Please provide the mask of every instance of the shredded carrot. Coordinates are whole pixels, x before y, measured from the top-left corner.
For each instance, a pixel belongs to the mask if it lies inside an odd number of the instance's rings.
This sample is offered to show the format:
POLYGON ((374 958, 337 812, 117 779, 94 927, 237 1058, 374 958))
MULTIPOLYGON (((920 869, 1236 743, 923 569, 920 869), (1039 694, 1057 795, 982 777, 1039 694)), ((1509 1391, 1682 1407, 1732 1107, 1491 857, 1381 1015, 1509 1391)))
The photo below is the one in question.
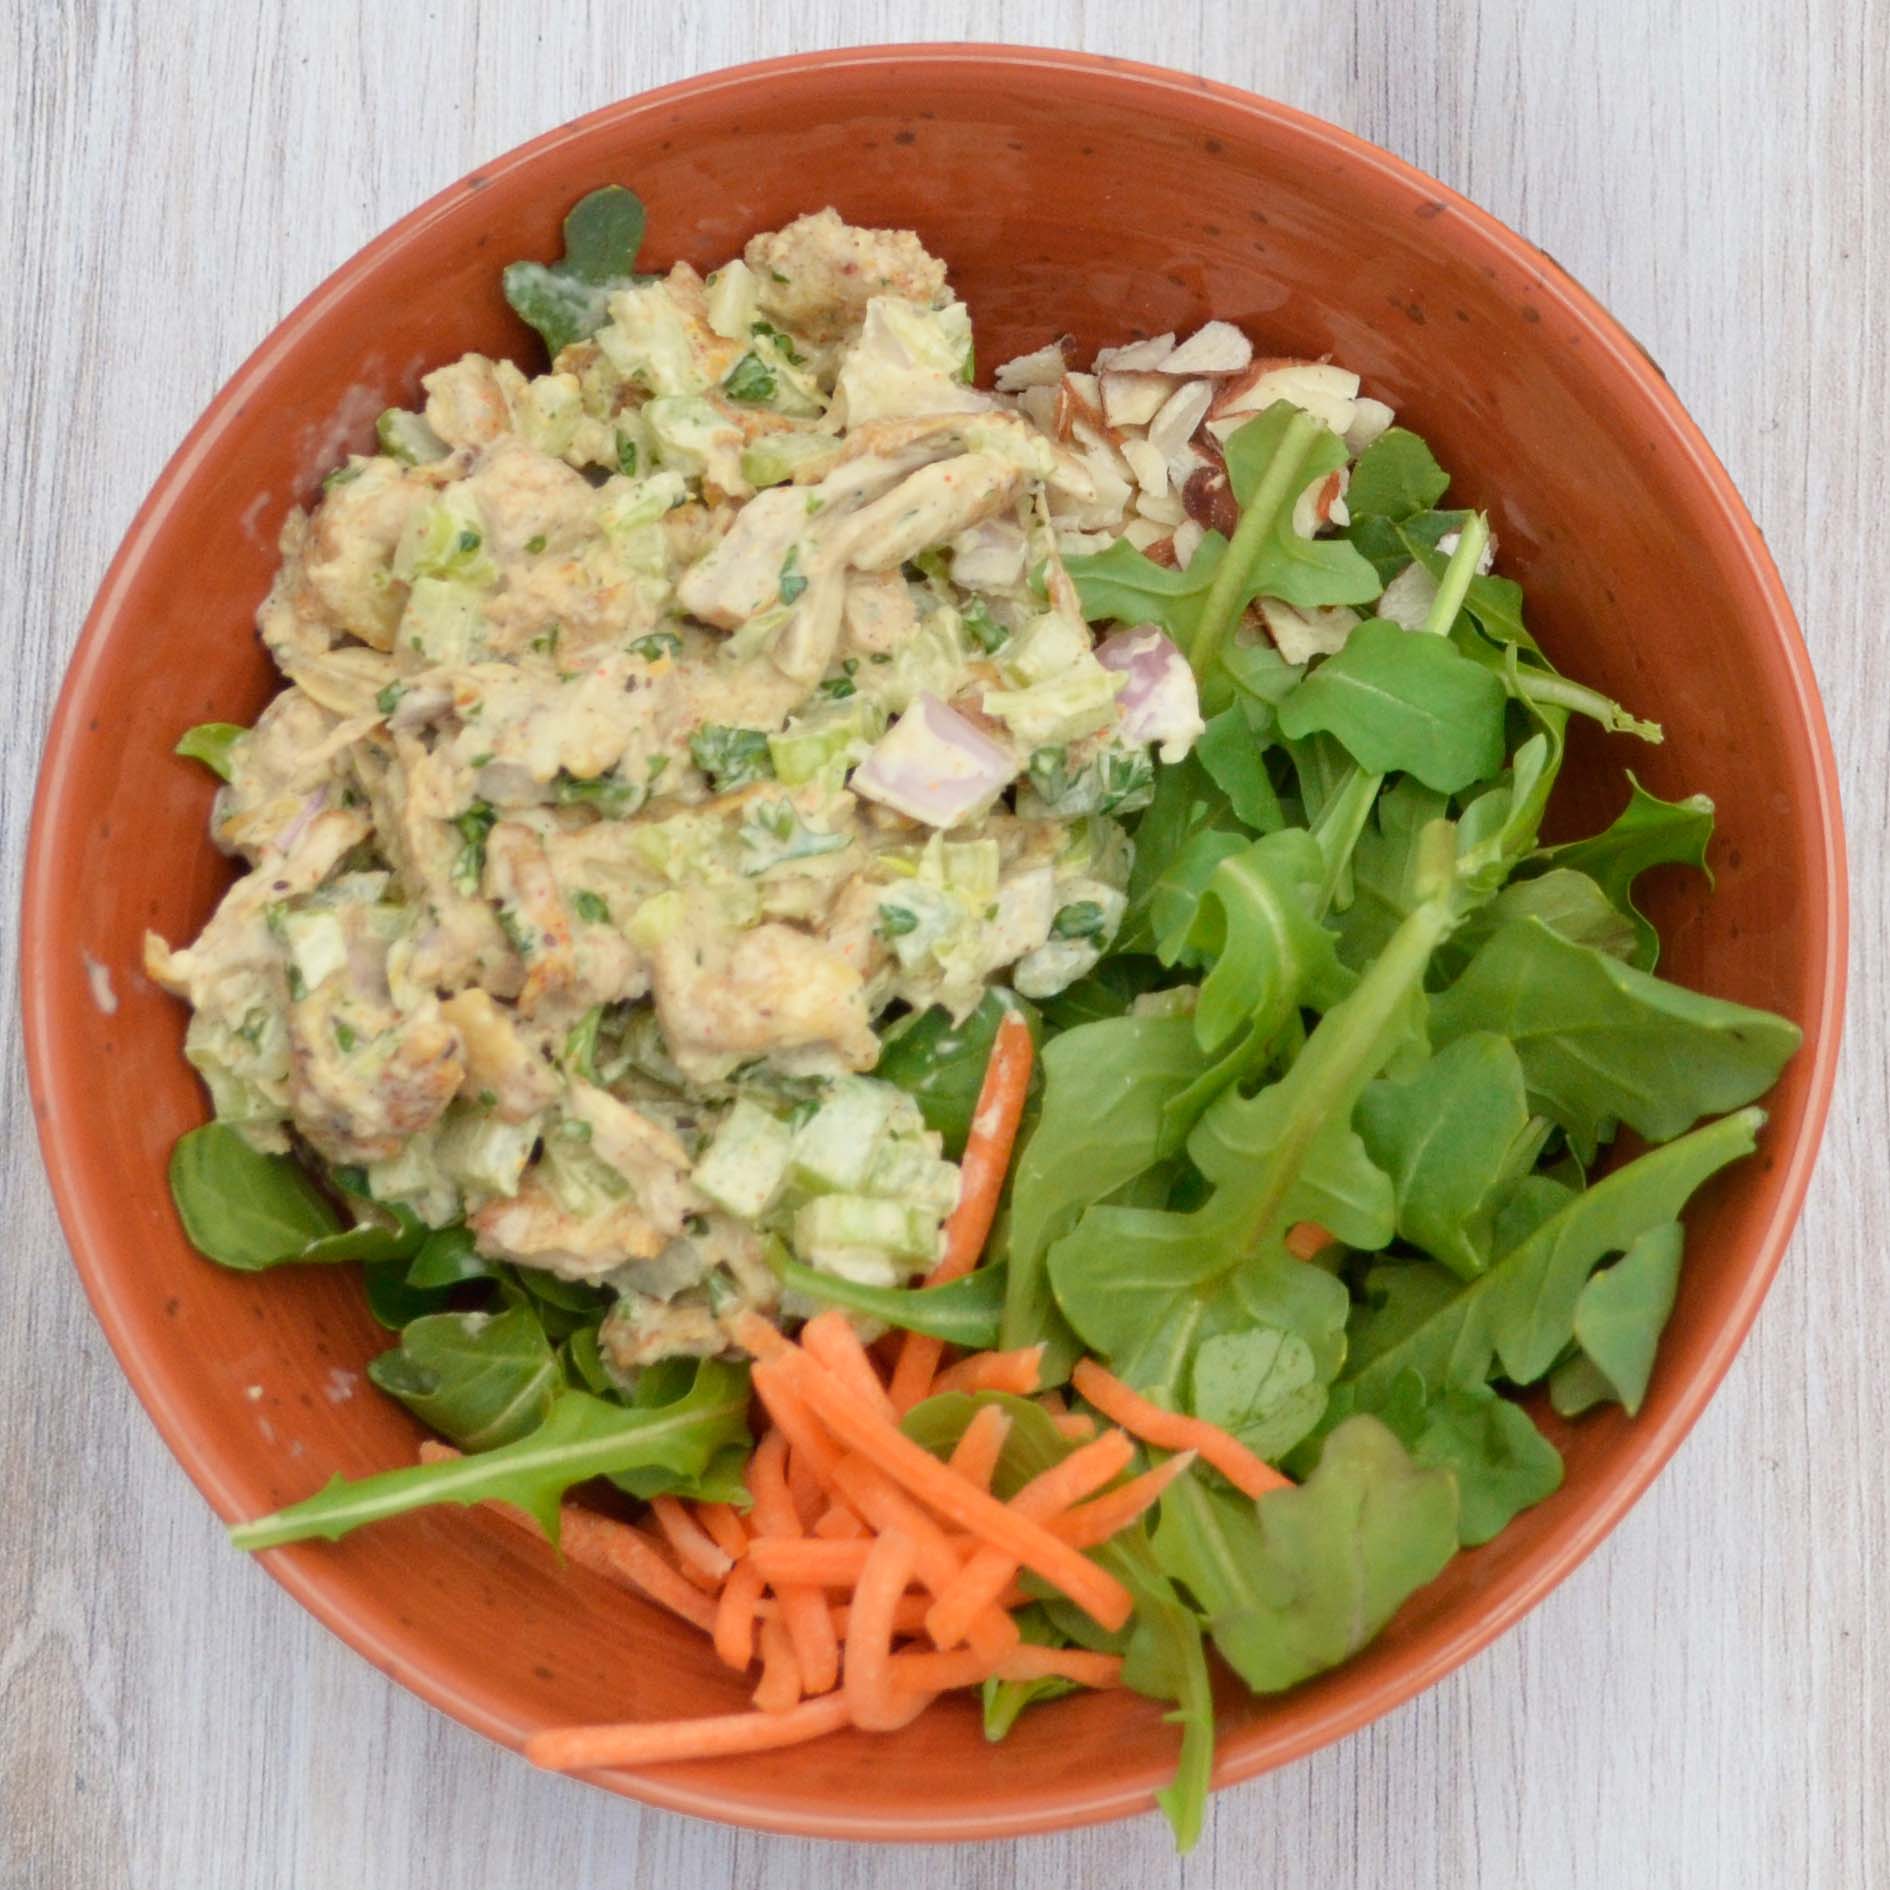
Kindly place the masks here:
POLYGON ((814 1536, 831 1540, 850 1540, 862 1537, 867 1533, 866 1527, 857 1514, 843 1502, 836 1501, 815 1521, 811 1532, 814 1536))
POLYGON ((965 1626, 963 1636, 971 1650, 986 1660, 998 1660, 1021 1643, 1021 1630, 1010 1612, 994 1603, 977 1608, 965 1626))
MULTIPOLYGON (((924 1615, 929 1604, 929 1597, 922 1593, 908 1592, 900 1597, 893 1614, 893 1634, 898 1637, 912 1637, 923 1633, 924 1615)), ((849 1601, 836 1604, 831 1611, 837 1636, 843 1642, 850 1622, 853 1605, 849 1601)))
MULTIPOLYGON (((1022 1487, 1009 1505, 1015 1515, 1040 1526, 1116 1477, 1132 1458, 1134 1447, 1122 1431, 1111 1431, 1081 1447, 1022 1487)), ((966 1638, 970 1623, 993 1604, 1018 1571, 1018 1558, 1005 1548, 987 1545, 974 1554, 953 1586, 938 1599, 927 1615, 927 1628, 936 1646, 948 1650, 966 1638)))
POLYGON ((1171 1412, 1146 1399, 1091 1359, 1078 1362, 1071 1379, 1077 1391, 1108 1417, 1151 1444, 1170 1449, 1192 1449, 1244 1493, 1256 1499, 1272 1491, 1292 1486, 1289 1479, 1266 1463, 1226 1431, 1199 1418, 1171 1412))
POLYGON ((752 1563, 745 1560, 734 1568, 718 1599, 712 1630, 716 1653, 724 1663, 738 1671, 746 1670, 753 1658, 757 1615, 764 1579, 752 1563))
POLYGON ((958 1476, 854 1394, 798 1347, 779 1354, 775 1365, 834 1437, 871 1461, 936 1512, 1003 1549, 1067 1595, 1106 1628, 1120 1627, 1132 1611, 1132 1597, 1118 1579, 1056 1539, 1043 1525, 958 1476))
POLYGON ((890 1682, 895 1689, 912 1689, 933 1693, 980 1683, 986 1679, 1027 1680, 1062 1677, 1096 1689, 1121 1685, 1122 1657, 1075 1648, 1053 1648, 1022 1644, 993 1662, 971 1650, 902 1652, 893 1655, 889 1664, 890 1682))
MULTIPOLYGON (((570 1503, 562 1505, 559 1549, 567 1561, 660 1604, 707 1632, 713 1631, 714 1604, 681 1576, 645 1536, 631 1526, 570 1503)), ((513 1505, 494 1502, 486 1506, 543 1541, 543 1533, 535 1518, 513 1505)), ((428 1439, 418 1451, 422 1461, 437 1462, 460 1456, 458 1450, 428 1439)))
POLYGON ((828 1500, 820 1478, 811 1460, 805 1452, 789 1449, 784 1466, 787 1485, 795 1513, 802 1528, 808 1528, 827 1509, 828 1500))
POLYGON ((1086 1414, 1067 1411, 1059 1415, 1053 1415, 1051 1421, 1060 1436, 1082 1442, 1097 1436, 1097 1427, 1094 1419, 1086 1414))
MULTIPOLYGON (((960 1166, 960 1197, 945 1227, 942 1256, 927 1278, 927 1285, 944 1284, 973 1270, 983 1252, 995 1218, 1027 1096, 1035 1051, 1027 1024, 1020 1012, 1008 1011, 996 1033, 960 1166)), ((928 1395, 944 1348, 939 1339, 909 1331, 890 1385, 891 1403, 903 1414, 928 1395)))
POLYGON ((1010 1417, 1001 1406, 993 1404, 978 1407, 948 1459, 948 1467, 982 1489, 988 1490, 1011 1425, 1010 1417))
POLYGON ((781 1714, 750 1712, 693 1719, 554 1729, 533 1735, 526 1741, 526 1755, 533 1763, 550 1770, 577 1771, 724 1756, 781 1748, 814 1739, 846 1726, 849 1716, 844 1696, 834 1694, 805 1702, 781 1714))
POLYGON ((1026 1396, 1037 1389, 1043 1348, 1041 1344, 1012 1351, 975 1353, 936 1375, 930 1393, 997 1391, 1026 1396))
POLYGON ((1161 1464, 1101 1496, 1068 1509, 1051 1523, 1057 1534, 1076 1548, 1097 1547, 1141 1516, 1159 1497, 1165 1489, 1195 1461, 1196 1453, 1191 1450, 1172 1455, 1161 1464))
POLYGON ((663 1534, 676 1554, 685 1574, 695 1572, 704 1576, 711 1587, 719 1587, 732 1568, 732 1558, 711 1539, 679 1500, 672 1495, 657 1495, 651 1502, 650 1507, 663 1534))
MULTIPOLYGON (((796 1658, 796 1698, 801 1693, 816 1694, 829 1690, 838 1678, 838 1650, 828 1609, 817 1585, 774 1582, 782 1620, 796 1658)), ((752 1453, 747 1472, 757 1533, 748 1555, 752 1559, 759 1544, 771 1538, 801 1536, 801 1520, 784 1474, 788 1448, 785 1434, 777 1428, 768 1431, 752 1453)))
POLYGON ((884 1473, 863 1457, 847 1456, 835 1467, 835 1483, 856 1511, 877 1531, 897 1530, 915 1543, 917 1578, 936 1595, 951 1585, 961 1570, 962 1560, 939 1525, 884 1473))
POLYGON ((779 1618, 763 1618, 759 1638, 762 1661, 762 1673, 753 1695, 755 1706, 764 1713, 776 1714, 788 1711, 801 1700, 804 1688, 791 1634, 779 1618))
POLYGON ((748 1542, 748 1534, 738 1512, 728 1503, 700 1502, 695 1505, 696 1517, 704 1531, 733 1563, 745 1554, 748 1542))
POLYGON ((895 1609, 913 1573, 917 1550, 912 1538, 894 1528, 881 1534, 871 1545, 853 1599, 845 1643, 844 1690, 853 1724, 863 1730, 882 1730, 904 1722, 903 1704, 890 1685, 888 1674, 895 1609))
POLYGON ((767 1584, 810 1584, 831 1587, 849 1587, 859 1579, 872 1545, 866 1539, 825 1541, 804 1537, 758 1537, 752 1545, 746 1563, 755 1568, 767 1584))
POLYGON ((1336 1237, 1318 1222, 1304 1221, 1291 1225, 1284 1238, 1284 1245, 1293 1257, 1302 1261, 1310 1261, 1336 1241, 1336 1237))
POLYGON ((800 1332, 800 1344, 853 1390, 889 1417, 896 1416, 881 1380, 851 1323, 838 1308, 828 1307, 806 1323, 800 1332))
MULTIPOLYGON (((755 1367, 751 1381, 778 1430, 785 1434, 797 1455, 804 1456, 823 1484, 831 1484, 834 1467, 842 1454, 804 1404, 803 1400, 784 1375, 784 1354, 774 1356, 755 1367)), ((787 1346, 766 1322, 758 1319, 744 1323, 745 1332, 765 1331, 787 1346)))

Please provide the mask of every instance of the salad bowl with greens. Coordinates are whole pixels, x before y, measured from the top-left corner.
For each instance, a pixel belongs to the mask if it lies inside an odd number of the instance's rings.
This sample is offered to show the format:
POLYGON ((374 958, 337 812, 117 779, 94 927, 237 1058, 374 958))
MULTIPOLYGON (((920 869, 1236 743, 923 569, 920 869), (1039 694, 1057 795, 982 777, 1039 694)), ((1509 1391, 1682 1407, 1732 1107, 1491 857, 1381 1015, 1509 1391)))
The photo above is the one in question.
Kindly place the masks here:
MULTIPOLYGON (((153 1259, 148 1318, 87 1279, 160 1419, 231 1373, 240 1444, 193 1415, 187 1454, 246 1550, 451 1711, 552 1763, 678 1807, 791 1829, 915 1836, 1022 1830, 1159 1802, 1186 1847, 1211 1787, 1335 1735, 1443 1671, 1544 1591, 1670 1451, 1755 1306, 1810 1160, 1831 1011, 1781 975, 1721 978, 1698 948, 1714 871, 1739 928, 1756 937, 1751 828, 1695 691, 1554 631, 1552 663, 1514 572, 1591 556, 1546 528, 1530 457, 1466 452, 1442 353, 1434 395, 1404 367, 1370 380, 1254 295, 1055 296, 1017 290, 971 224, 833 183, 685 231, 686 189, 654 147, 635 170, 610 155, 489 197, 513 327, 435 350, 347 454, 324 447, 266 560, 261 676, 169 714, 165 806, 203 808, 235 878, 113 903, 86 977, 200 1079, 208 1110, 164 1067, 136 1172, 160 1170, 192 1259, 153 1259), (1772 1204, 1755 1261, 1719 1242, 1733 1197, 1772 1204), (866 1759, 883 1739, 935 1781, 916 1796, 866 1759)), ((28 989, 48 1145, 82 1131, 49 1061, 51 1014, 28 989)))

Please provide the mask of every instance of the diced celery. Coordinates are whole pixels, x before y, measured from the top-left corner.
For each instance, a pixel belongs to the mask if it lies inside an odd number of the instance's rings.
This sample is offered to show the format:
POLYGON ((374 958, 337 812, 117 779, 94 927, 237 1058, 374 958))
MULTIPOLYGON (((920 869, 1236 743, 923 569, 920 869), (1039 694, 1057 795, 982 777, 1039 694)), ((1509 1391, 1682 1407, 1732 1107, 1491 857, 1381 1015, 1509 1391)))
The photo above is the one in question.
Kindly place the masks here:
POLYGON ((348 957, 346 938, 339 919, 331 912, 315 910, 285 913, 281 921, 281 935, 305 992, 314 992, 330 974, 346 965, 348 957))
POLYGON ((399 625, 398 635, 408 648, 434 665, 464 666, 483 652, 484 622, 479 594, 463 582, 427 575, 414 580, 399 625))
POLYGON ((1053 680, 1083 665, 1091 655, 1091 639, 1084 625, 1060 612, 1041 612, 1029 619, 1002 651, 998 664, 1008 678, 1020 688, 1053 680))
POLYGON ((870 1078, 842 1078, 835 1082, 815 1112, 794 1137, 791 1174, 798 1187, 815 1192, 859 1191, 897 1110, 902 1093, 870 1078))
POLYGON ((944 884, 977 909, 989 904, 997 893, 1001 862, 998 842, 991 837, 967 842, 937 841, 944 884))
POLYGON ((1030 747, 1074 741, 1108 726, 1114 718, 1114 701, 1124 679, 1086 657, 1084 667, 1062 673, 1058 678, 1013 691, 987 691, 982 701, 985 712, 1003 721, 1020 743, 1030 747))
POLYGON ((825 473, 838 458, 843 443, 838 435, 823 432, 782 430, 762 435, 742 450, 741 465, 744 477, 757 488, 784 484, 795 479, 817 477, 825 473))
POLYGON ((693 1170, 693 1183, 703 1194, 732 1215, 753 1221, 771 1206, 785 1180, 795 1139, 793 1130, 762 1107, 745 1097, 738 1099, 715 1133, 714 1139, 693 1170))
POLYGON ((660 464, 685 476, 708 476, 731 488, 739 475, 741 429, 706 398, 692 396, 654 398, 643 408, 660 464))
POLYGON ((547 374, 531 380, 515 401, 517 431, 536 449, 553 457, 562 457, 570 447, 583 413, 580 384, 575 374, 547 374))
POLYGON ((865 1191, 878 1198, 896 1199, 931 1213, 936 1222, 941 1222, 956 1206, 960 1185, 959 1167, 940 1158, 924 1139, 897 1135, 885 1141, 877 1151, 865 1183, 865 1191))
POLYGON ((435 1154, 439 1168, 466 1191, 505 1196, 515 1194, 540 1132, 540 1120, 536 1116, 522 1123, 510 1123, 496 1115, 455 1105, 449 1112, 439 1132, 435 1154))
POLYGON ((404 527, 390 563, 394 577, 409 581, 419 577, 451 578, 486 587, 496 581, 497 569, 486 542, 486 527, 475 495, 466 483, 448 486, 437 501, 418 510, 404 527))
POLYGON ((398 1202, 412 1209, 429 1227, 443 1227, 460 1218, 462 1204, 459 1186, 442 1169, 437 1156, 441 1132, 437 1127, 411 1136, 396 1157, 370 1165, 367 1172, 369 1191, 377 1202, 398 1202))
POLYGON ((862 759, 884 730, 885 716, 871 700, 856 695, 829 709, 793 718, 782 731, 767 738, 776 777, 788 786, 800 785, 813 779, 834 763, 848 768, 862 759))
POLYGON ((692 345, 688 322, 661 282, 640 283, 611 297, 609 305, 611 320, 595 337, 600 350, 620 374, 636 380, 654 396, 693 395, 705 390, 709 378, 692 345))
POLYGON ((744 262, 737 258, 718 269, 706 286, 706 307, 709 326, 726 340, 745 341, 757 316, 758 282, 744 262))
POLYGON ((794 1227, 794 1245, 803 1255, 838 1248, 877 1248, 919 1263, 935 1258, 938 1245, 938 1222, 928 1210, 913 1204, 840 1193, 817 1195, 797 1211, 794 1227))
POLYGON ((428 463, 445 457, 450 450, 419 413, 390 407, 382 413, 377 424, 377 438, 384 453, 402 464, 413 465, 428 463))

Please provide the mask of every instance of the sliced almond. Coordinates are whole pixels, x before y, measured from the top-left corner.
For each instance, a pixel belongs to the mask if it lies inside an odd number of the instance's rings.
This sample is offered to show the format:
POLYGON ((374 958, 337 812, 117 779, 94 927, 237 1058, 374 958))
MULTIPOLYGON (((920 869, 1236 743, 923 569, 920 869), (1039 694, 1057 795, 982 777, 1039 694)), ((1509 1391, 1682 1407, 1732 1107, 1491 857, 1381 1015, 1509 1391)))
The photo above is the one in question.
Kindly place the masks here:
POLYGON ((1175 334, 1171 331, 1160 335, 1118 347, 1100 350, 1095 357, 1095 370, 1099 374, 1106 370, 1139 371, 1153 369, 1164 363, 1175 348, 1175 334))
POLYGON ((1302 537, 1311 538, 1324 526, 1336 522, 1333 515, 1335 506, 1343 510, 1342 495, 1349 481, 1349 470, 1342 469, 1321 476, 1308 484, 1295 501, 1292 523, 1293 530, 1302 537))
POLYGON ((1344 434, 1347 450, 1355 457, 1361 453, 1386 431, 1395 421, 1394 409, 1373 397, 1361 397, 1356 401, 1354 421, 1344 434))
POLYGON ((1016 357, 999 366, 993 382, 1000 393, 1017 393, 1032 388, 1058 386, 1068 369, 1064 341, 1060 339, 1030 353, 1016 357))
POLYGON ((1163 363, 1163 371, 1171 375, 1219 375, 1237 373, 1248 368, 1253 356, 1252 344, 1246 335, 1231 323, 1215 319, 1206 324, 1176 349, 1163 363))
POLYGON ((1172 549, 1175 562, 1179 568, 1186 569, 1205 535, 1204 527, 1190 517, 1175 528, 1172 538, 1172 549))
POLYGON ((1170 527, 1178 526, 1185 517, 1185 509, 1180 498, 1172 495, 1156 498, 1144 493, 1137 499, 1136 508, 1141 515, 1170 527))
POLYGON ((1129 520, 1121 535, 1138 550, 1147 552, 1152 545, 1168 536, 1168 528, 1158 522, 1139 516, 1129 520))
MULTIPOLYGON (((1264 410, 1277 400, 1288 400, 1344 435, 1354 423, 1359 376, 1325 362, 1275 360, 1256 361, 1248 373, 1225 386, 1214 403, 1213 420, 1218 423, 1264 410)), ((1210 429, 1221 439, 1234 429, 1217 424, 1210 429)))
POLYGON ((1131 438, 1124 441, 1121 451, 1138 483, 1147 494, 1157 498, 1165 496, 1170 489, 1169 469, 1167 460, 1160 450, 1144 438, 1131 438))
POLYGON ((1416 631, 1423 629, 1438 588, 1437 583, 1419 562, 1413 561, 1391 579, 1373 606, 1376 615, 1407 630, 1416 631))
POLYGON ((1113 369, 1100 377, 1100 390, 1103 416, 1112 427, 1145 426, 1162 407, 1169 396, 1172 384, 1163 374, 1119 371, 1113 369))
POLYGON ((1181 383, 1147 424, 1147 439, 1170 461, 1193 436, 1214 402, 1214 383, 1202 380, 1181 383))
POLYGON ((1020 410, 1045 434, 1054 436, 1058 393, 1062 378, 1059 374, 1058 386, 1031 385, 1021 391, 1018 401, 1020 410))
MULTIPOLYGON (((1493 568, 1497 550, 1495 534, 1489 533, 1479 555, 1476 567, 1478 574, 1486 574, 1493 568)), ((1439 538, 1436 548, 1439 553, 1447 558, 1455 554, 1461 539, 1461 532, 1453 531, 1439 538)))
POLYGON ((1300 664, 1317 655, 1330 655, 1343 648, 1353 628, 1361 621, 1358 611, 1342 605, 1301 610, 1275 599, 1261 598, 1258 603, 1268 631, 1281 654, 1289 663, 1300 664))
POLYGON ((1115 542, 1118 534, 1109 530, 1088 531, 1068 529, 1058 529, 1056 536, 1057 551, 1063 557, 1095 554, 1106 550, 1115 542))

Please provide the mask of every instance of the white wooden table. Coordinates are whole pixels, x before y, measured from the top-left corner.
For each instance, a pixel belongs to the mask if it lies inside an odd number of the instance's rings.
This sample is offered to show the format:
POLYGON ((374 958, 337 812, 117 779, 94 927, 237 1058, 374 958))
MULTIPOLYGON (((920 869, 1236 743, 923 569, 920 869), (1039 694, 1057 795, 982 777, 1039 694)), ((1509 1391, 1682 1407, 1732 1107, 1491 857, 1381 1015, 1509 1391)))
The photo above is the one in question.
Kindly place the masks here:
MULTIPOLYGON (((4 356, 0 559, 7 739, 0 746, 0 866, 12 910, 41 730, 90 596, 141 495, 208 396, 287 309, 378 229, 479 162, 579 112, 700 69, 810 46, 906 38, 1027 39, 1123 53, 1198 70, 1322 113, 1432 170, 1547 246, 1650 346, 1704 425, 1766 528, 1804 620, 1844 759, 1856 878, 1854 993, 1847 1070, 1810 1208, 1752 1342, 1693 1439, 1617 1536, 1520 1629, 1444 1685, 1338 1749, 1215 1799, 1200 1850, 1182 1866, 1157 1819, 1011 1845, 899 1852, 775 1840, 658 1815, 524 1767, 390 1685, 233 1551, 132 1400, 69 1270, 33 1142, 12 1001, 0 1010, 5 1135, 0 1204, 0 1886, 5 1890, 437 1890, 437 1886, 1273 1885, 1710 1890, 1890 1884, 1890 1516, 1887 1512, 1886 1134, 1885 703, 1890 697, 1883 516, 1890 489, 1890 14, 1879 0, 1580 0, 1222 1, 1173 26, 1137 0, 804 0, 792 7, 420 0, 15 0, 0 34, 8 145, 0 166, 11 337, 4 356)), ((0 984, 14 988, 12 927, 3 929, 0 984)))

